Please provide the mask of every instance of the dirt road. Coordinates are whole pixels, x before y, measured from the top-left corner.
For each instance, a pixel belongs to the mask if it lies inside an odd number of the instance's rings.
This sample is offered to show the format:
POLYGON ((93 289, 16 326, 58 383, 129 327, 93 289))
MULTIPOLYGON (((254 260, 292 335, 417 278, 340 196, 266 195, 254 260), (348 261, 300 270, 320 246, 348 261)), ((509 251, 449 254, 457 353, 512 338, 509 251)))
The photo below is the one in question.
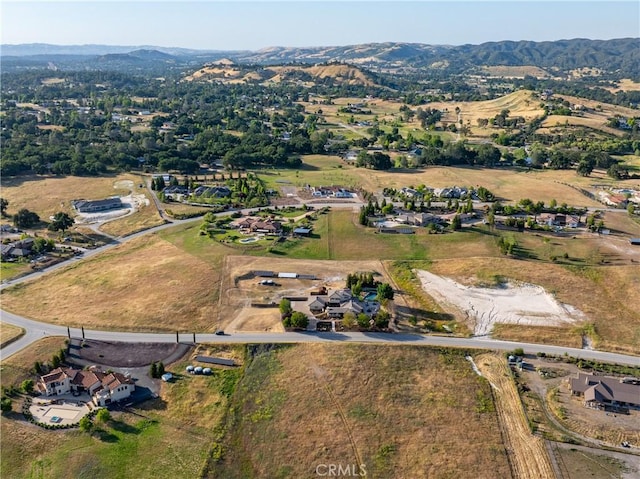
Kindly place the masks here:
POLYGON ((516 387, 504 359, 494 354, 486 354, 478 357, 475 361, 482 374, 490 381, 494 388, 494 396, 499 420, 512 469, 515 479, 555 479, 555 475, 546 449, 542 438, 533 435, 530 431, 516 387))

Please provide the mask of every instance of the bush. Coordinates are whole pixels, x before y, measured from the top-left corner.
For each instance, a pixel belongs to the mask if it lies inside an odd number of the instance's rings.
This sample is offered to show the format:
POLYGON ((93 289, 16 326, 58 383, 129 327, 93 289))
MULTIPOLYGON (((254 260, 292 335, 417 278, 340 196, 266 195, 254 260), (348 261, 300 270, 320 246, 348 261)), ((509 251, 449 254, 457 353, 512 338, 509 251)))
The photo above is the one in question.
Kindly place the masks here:
POLYGON ((98 410, 97 414, 96 415, 96 420, 102 423, 106 423, 107 422, 111 419, 111 415, 107 409, 101 408, 103 409, 98 410))
POLYGON ((0 401, 0 411, 4 412, 8 412, 12 411, 12 401, 11 399, 7 397, 3 397, 0 401))
POLYGON ((21 385, 21 389, 25 394, 29 394, 33 393, 34 387, 34 381, 30 379, 27 379, 23 381, 21 385))

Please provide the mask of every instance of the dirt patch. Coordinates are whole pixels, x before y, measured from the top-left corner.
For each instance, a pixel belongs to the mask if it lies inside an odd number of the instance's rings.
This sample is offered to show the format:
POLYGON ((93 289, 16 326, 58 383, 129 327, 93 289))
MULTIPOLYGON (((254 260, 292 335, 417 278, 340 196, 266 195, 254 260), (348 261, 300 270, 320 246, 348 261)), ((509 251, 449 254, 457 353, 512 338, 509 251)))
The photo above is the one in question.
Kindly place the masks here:
POLYGON ((519 283, 506 283, 494 288, 486 288, 466 286, 449 279, 424 271, 419 270, 417 274, 426 292, 437 300, 454 305, 464 313, 473 330, 475 335, 489 335, 495 323, 548 326, 571 323, 584 319, 584 315, 579 310, 572 306, 560 303, 542 287, 533 284, 519 283))
POLYGON ((97 364, 116 367, 141 367, 146 366, 156 361, 162 361, 168 364, 185 354, 190 349, 189 345, 173 343, 136 343, 110 342, 90 340, 85 340, 83 347, 80 340, 73 340, 70 345, 70 357, 97 364))

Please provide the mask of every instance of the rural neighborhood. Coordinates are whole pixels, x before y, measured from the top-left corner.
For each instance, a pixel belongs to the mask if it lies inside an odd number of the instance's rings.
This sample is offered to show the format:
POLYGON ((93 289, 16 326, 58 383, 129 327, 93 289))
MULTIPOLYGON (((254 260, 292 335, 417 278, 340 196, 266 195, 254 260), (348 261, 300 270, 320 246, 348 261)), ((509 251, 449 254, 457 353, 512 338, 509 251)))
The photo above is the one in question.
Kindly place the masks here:
POLYGON ((18 1, 3 5, 0 195, 0 476, 10 478, 104 477, 242 479, 320 477, 526 479, 632 479, 640 477, 640 85, 636 4, 587 2, 548 5, 472 3, 457 6, 435 2, 365 3, 261 2, 250 6, 216 2, 113 5, 49 2, 27 11, 18 1), (442 30, 449 37, 427 45, 442 30))

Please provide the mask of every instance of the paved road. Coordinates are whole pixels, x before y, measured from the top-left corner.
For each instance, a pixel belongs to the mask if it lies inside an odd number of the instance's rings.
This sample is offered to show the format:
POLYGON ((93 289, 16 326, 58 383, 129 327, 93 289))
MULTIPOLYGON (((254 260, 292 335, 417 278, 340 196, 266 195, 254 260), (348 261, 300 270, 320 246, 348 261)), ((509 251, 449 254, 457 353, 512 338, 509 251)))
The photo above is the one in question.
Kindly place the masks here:
MULTIPOLYGON (((510 350, 521 348, 527 353, 534 354, 538 352, 561 355, 566 354, 580 358, 598 360, 636 366, 640 366, 640 357, 597 351, 542 345, 501 341, 484 338, 464 338, 403 334, 367 333, 340 333, 291 332, 287 333, 235 333, 231 335, 220 336, 213 334, 197 334, 196 338, 197 342, 226 343, 261 343, 336 342, 393 344, 404 344, 482 349, 510 350)), ((0 350, 0 358, 5 359, 42 337, 67 335, 67 327, 39 322, 0 310, 0 319, 5 322, 25 329, 26 333, 23 337, 0 350)), ((85 337, 89 339, 129 342, 176 342, 176 334, 119 332, 84 330, 85 337)), ((201 217, 184 220, 178 220, 118 239, 111 243, 96 249, 88 251, 81 257, 77 257, 69 261, 81 261, 135 238, 182 224, 201 221, 201 217)), ((0 285, 0 290, 12 285, 35 279, 65 266, 70 262, 64 262, 0 285)), ((337 208, 353 208, 358 205, 351 203, 338 203, 316 204, 316 208, 327 206, 337 208)), ((179 341, 193 342, 193 333, 184 333, 179 335, 179 341)), ((70 328, 71 337, 82 337, 82 331, 76 328, 70 328)), ((257 209, 246 209, 241 212, 246 215, 257 209)))
MULTIPOLYGON (((567 354, 578 358, 591 359, 630 365, 640 366, 640 357, 631 356, 599 351, 503 341, 481 338, 461 338, 446 336, 433 336, 413 334, 371 333, 327 333, 305 332, 289 332, 285 333, 237 333, 221 336, 210 333, 196 334, 196 342, 225 343, 327 343, 331 342, 346 343, 371 343, 397 345, 441 346, 474 349, 491 349, 507 351, 522 347, 526 353, 533 354, 540 352, 559 355, 567 354)), ((46 336, 67 336, 67 327, 33 321, 7 312, 2 311, 2 321, 24 328, 28 332, 24 337, 2 349, 0 354, 3 360, 36 340, 46 336)), ((135 342, 176 342, 176 333, 139 333, 85 330, 85 338, 108 341, 135 342)), ((178 339, 182 342, 193 342, 193 333, 180 333, 178 339)), ((71 337, 82 338, 82 330, 70 327, 71 337)))

